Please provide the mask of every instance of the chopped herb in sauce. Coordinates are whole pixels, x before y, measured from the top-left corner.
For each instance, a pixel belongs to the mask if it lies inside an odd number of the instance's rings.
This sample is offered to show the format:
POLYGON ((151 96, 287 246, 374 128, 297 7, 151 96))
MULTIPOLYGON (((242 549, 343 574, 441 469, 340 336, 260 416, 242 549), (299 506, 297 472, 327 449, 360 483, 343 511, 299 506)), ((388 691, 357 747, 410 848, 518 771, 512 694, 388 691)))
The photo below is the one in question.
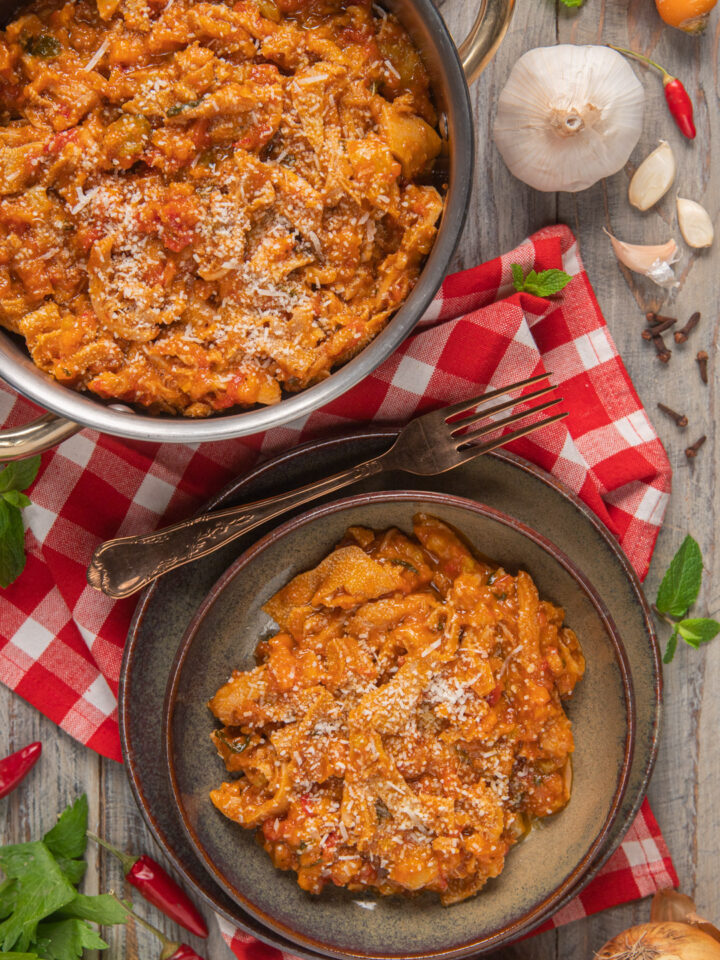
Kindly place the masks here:
POLYGON ((37 36, 28 37, 22 41, 23 50, 30 55, 41 58, 48 59, 58 56, 61 50, 61 43, 54 37, 46 34, 42 34, 37 36))
POLYGON ((241 754, 246 750, 250 743, 251 735, 246 735, 244 740, 240 745, 236 741, 228 738, 223 731, 217 731, 216 734, 217 738, 234 754, 241 754))
POLYGON ((197 107, 202 102, 202 98, 196 100, 183 103, 176 104, 169 108, 166 115, 170 117, 176 116, 185 111, 197 107))

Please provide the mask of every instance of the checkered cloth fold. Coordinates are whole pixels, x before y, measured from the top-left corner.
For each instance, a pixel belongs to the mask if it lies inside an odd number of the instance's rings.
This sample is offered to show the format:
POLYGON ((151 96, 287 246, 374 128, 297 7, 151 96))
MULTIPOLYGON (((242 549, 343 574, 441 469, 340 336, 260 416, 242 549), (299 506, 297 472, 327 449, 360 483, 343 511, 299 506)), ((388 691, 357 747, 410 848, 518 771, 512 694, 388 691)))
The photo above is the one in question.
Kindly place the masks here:
MULTIPOLYGON (((0 595, 0 679, 81 742, 110 758, 121 760, 116 699, 122 651, 135 600, 112 601, 88 587, 84 573, 93 549, 104 539, 144 532, 187 516, 234 477, 263 458, 328 432, 346 431, 361 423, 400 423, 421 412, 549 370, 570 415, 561 422, 514 443, 509 448, 559 477, 588 504, 615 534, 641 578, 646 573, 668 500, 671 472, 667 457, 620 359, 582 265, 574 236, 565 225, 543 229, 509 254, 447 278, 416 332, 378 369, 347 394, 299 421, 250 438, 196 446, 124 441, 85 430, 45 455, 25 513, 27 565, 24 575, 0 595), (551 300, 514 292, 510 267, 514 262, 526 269, 564 268, 573 278, 563 292, 551 300)), ((560 914, 568 919, 646 893, 676 880, 663 840, 646 806, 627 841, 586 893, 560 914)), ((0 421, 10 427, 30 420, 38 410, 7 387, 0 387, 0 421)), ((259 945, 237 955, 259 959, 259 945)))

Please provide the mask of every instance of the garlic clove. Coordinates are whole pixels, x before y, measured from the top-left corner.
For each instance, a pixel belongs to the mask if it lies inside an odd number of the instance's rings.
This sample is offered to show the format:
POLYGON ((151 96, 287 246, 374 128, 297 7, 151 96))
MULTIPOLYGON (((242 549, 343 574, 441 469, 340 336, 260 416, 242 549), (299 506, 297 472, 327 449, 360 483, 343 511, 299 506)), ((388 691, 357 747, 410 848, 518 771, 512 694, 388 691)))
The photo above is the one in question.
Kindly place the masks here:
POLYGON ((639 245, 629 244, 618 239, 605 230, 610 239, 617 259, 629 269, 645 276, 661 286, 674 286, 677 281, 671 265, 679 259, 679 253, 677 245, 674 239, 670 239, 667 243, 660 245, 639 245))
POLYGON ((634 173, 629 185, 629 200, 631 204, 641 211, 646 211, 661 199, 673 183, 676 173, 676 161, 670 145, 665 141, 661 141, 659 146, 647 156, 634 173))
POLYGON ((677 197, 677 204, 678 220, 681 233, 686 243, 692 248, 705 248, 712 245, 714 237, 714 230, 712 221, 706 209, 696 202, 688 199, 677 197))
POLYGON ((535 189, 546 191, 579 191, 621 170, 637 143, 642 126, 644 103, 644 90, 628 63, 619 53, 605 46, 561 44, 527 51, 514 65, 500 97, 493 132, 496 144, 511 173, 535 189))

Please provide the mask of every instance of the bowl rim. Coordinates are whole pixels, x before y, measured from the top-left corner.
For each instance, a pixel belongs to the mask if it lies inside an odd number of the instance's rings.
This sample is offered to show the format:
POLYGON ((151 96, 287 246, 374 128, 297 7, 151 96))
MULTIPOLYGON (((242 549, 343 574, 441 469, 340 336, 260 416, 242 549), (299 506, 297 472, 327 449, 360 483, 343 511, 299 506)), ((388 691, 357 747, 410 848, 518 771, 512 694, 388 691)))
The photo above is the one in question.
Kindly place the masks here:
POLYGON ((634 750, 636 719, 632 676, 620 632, 606 606, 590 581, 571 559, 547 537, 510 515, 472 499, 434 491, 405 489, 363 493, 316 505, 274 528, 244 551, 221 575, 208 592, 189 623, 179 644, 169 673, 163 707, 163 729, 162 760, 182 826, 200 862, 214 880, 238 906, 252 915, 267 927, 303 948, 340 960, 351 957, 360 960, 447 960, 485 953, 521 936, 550 916, 558 904, 593 865, 594 858, 602 846, 618 812, 627 787, 634 750), (297 529, 345 509, 380 502, 402 502, 422 501, 459 508, 495 520, 528 538, 558 562, 581 588, 596 610, 611 644, 620 673, 625 703, 627 724, 623 761, 612 802, 603 823, 583 857, 550 894, 521 916, 489 935, 445 950, 393 953, 338 950, 275 919, 234 887, 215 866, 186 814, 175 772, 173 722, 175 705, 183 666, 198 629, 214 604, 237 574, 253 562, 256 556, 297 529))
MULTIPOLYGON (((475 154, 475 121, 468 85, 456 46, 443 19, 431 0, 406 0, 426 25, 423 32, 433 46, 433 60, 440 65, 443 89, 436 99, 439 113, 446 115, 451 147, 447 191, 435 241, 409 295, 382 330, 351 359, 331 371, 326 378, 297 393, 284 396, 278 403, 195 419, 178 414, 162 416, 135 409, 119 400, 104 401, 93 393, 76 391, 58 382, 34 364, 19 337, 0 327, 0 378, 27 399, 58 416, 109 435, 148 442, 193 443, 227 440, 254 434, 304 418, 348 392, 396 352, 422 318, 447 275, 447 270, 463 232, 472 194, 475 154)), ((389 4, 397 14, 396 3, 389 4)))

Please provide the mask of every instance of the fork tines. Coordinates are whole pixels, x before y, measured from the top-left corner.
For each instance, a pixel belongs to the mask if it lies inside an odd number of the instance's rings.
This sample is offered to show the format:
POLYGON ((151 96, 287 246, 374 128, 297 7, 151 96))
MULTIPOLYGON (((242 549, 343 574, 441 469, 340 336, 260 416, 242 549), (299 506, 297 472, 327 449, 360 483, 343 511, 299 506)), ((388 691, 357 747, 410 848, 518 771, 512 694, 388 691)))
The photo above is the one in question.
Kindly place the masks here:
POLYGON ((516 398, 510 398, 487 409, 475 411, 478 406, 548 378, 548 374, 541 374, 501 389, 493 391, 473 400, 463 401, 448 409, 445 419, 451 429, 451 436, 458 450, 465 448, 469 456, 475 456, 479 453, 489 451, 558 421, 567 416, 567 411, 529 423, 509 433, 500 432, 511 425, 561 403, 563 398, 555 397, 542 403, 513 413, 501 419, 497 419, 499 414, 538 399, 554 391, 554 387, 549 385, 516 398), (482 445, 477 443, 485 437, 488 441, 482 445))

